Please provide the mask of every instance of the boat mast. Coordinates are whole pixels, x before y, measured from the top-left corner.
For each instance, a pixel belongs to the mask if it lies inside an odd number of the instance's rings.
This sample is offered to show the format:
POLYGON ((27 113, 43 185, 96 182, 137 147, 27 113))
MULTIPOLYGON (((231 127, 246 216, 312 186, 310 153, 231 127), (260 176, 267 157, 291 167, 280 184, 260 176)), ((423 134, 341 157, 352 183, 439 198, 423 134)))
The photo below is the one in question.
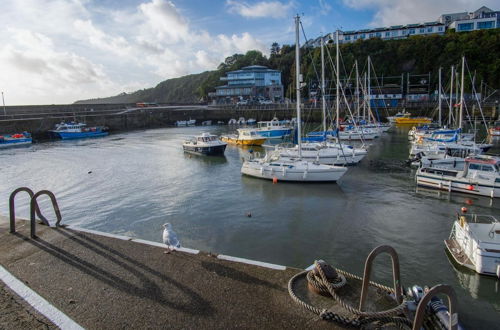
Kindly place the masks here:
POLYGON ((355 61, 356 79, 356 88, 355 92, 356 96, 356 100, 357 118, 355 119, 359 120, 360 115, 359 102, 359 79, 358 64, 356 59, 355 61))
POLYGON ((297 127, 298 149, 298 155, 301 159, 301 121, 300 104, 301 100, 300 89, 300 57, 299 34, 299 30, 300 18, 298 15, 295 17, 296 39, 296 48, 295 52, 296 62, 296 100, 297 122, 297 127))
POLYGON ((367 88, 367 75, 365 70, 364 74, 363 91, 363 120, 365 120, 366 114, 366 108, 367 88))
POLYGON ((450 89, 449 108, 448 123, 448 127, 451 127, 451 122, 453 107, 453 90, 454 72, 454 67, 452 64, 451 68, 451 72, 450 89))
MULTIPOLYGON (((459 88, 458 71, 456 67, 455 70, 455 99, 457 103, 454 104, 456 104, 458 103, 459 95, 458 97, 459 93, 458 86, 459 88)), ((455 121, 455 127, 458 127, 459 124, 457 123, 458 119, 458 109, 454 109, 455 121)))
POLYGON ((465 60, 465 56, 462 56, 462 60, 461 77, 461 88, 460 97, 459 122, 459 126, 460 130, 462 128, 463 114, 464 93, 464 76, 465 60))
POLYGON ((326 122, 326 105, 325 84, 325 73, 324 52, 324 38, 322 35, 321 40, 321 83, 322 103, 323 124, 323 131, 325 132, 327 131, 326 122))
POLYGON ((438 99, 439 97, 438 106, 438 114, 439 112, 438 119, 438 123, 440 128, 442 124, 441 119, 441 107, 442 103, 441 96, 441 79, 442 67, 439 67, 439 74, 438 81, 439 79, 438 86, 439 89, 438 94, 438 99))
MULTIPOLYGON (((368 110, 367 117, 370 118, 371 112, 371 84, 370 79, 371 63, 371 59, 369 55, 368 58, 368 74, 367 78, 368 102, 368 110)), ((367 121, 366 119, 364 120, 368 122, 369 122, 369 120, 367 121)))
POLYGON ((339 55, 339 43, 338 30, 337 28, 336 35, 336 74, 337 72, 336 81, 336 120, 337 138, 339 138, 340 126, 339 116, 340 114, 340 101, 339 97, 340 89, 340 76, 339 55))

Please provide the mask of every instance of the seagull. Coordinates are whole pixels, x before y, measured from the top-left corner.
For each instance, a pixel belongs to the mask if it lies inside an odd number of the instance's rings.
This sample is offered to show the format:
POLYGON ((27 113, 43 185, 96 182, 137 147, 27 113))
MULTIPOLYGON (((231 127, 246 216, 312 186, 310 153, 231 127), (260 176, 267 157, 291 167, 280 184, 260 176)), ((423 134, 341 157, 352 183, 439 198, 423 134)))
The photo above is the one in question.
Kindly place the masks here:
POLYGON ((168 254, 176 248, 180 248, 180 243, 176 233, 172 230, 172 227, 170 223, 166 223, 162 226, 164 227, 163 236, 163 242, 167 247, 167 251, 163 252, 167 254, 168 254))

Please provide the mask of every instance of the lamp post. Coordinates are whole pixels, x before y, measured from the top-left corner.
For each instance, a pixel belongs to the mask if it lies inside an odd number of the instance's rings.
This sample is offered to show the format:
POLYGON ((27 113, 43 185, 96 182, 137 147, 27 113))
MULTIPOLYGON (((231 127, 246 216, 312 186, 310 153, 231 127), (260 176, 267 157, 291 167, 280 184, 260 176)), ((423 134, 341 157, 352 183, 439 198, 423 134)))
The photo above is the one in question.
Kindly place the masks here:
POLYGON ((6 117, 6 111, 4 97, 4 93, 3 91, 1 92, 2 96, 3 106, 4 114, 6 117))

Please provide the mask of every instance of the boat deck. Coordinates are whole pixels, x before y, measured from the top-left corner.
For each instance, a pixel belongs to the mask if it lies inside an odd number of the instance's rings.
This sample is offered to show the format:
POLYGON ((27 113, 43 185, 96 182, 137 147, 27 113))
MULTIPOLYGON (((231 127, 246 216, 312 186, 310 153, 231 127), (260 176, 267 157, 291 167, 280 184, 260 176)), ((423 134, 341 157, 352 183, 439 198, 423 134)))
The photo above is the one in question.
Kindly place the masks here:
POLYGON ((455 239, 448 239, 444 241, 447 249, 450 253, 455 261, 457 263, 462 266, 466 267, 472 270, 476 270, 474 265, 468 256, 467 257, 458 243, 455 239))

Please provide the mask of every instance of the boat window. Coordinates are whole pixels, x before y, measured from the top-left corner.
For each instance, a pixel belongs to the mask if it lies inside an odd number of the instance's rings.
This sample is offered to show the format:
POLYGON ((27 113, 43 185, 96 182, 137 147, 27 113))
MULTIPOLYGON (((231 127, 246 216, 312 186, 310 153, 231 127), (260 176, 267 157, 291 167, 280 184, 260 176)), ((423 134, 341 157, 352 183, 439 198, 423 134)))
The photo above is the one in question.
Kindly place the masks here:
POLYGON ((495 169, 491 166, 489 165, 482 165, 482 171, 491 172, 495 171, 493 170, 495 169))
POLYGON ((471 163, 470 165, 469 163, 469 169, 474 170, 481 170, 481 166, 478 164, 471 163))

